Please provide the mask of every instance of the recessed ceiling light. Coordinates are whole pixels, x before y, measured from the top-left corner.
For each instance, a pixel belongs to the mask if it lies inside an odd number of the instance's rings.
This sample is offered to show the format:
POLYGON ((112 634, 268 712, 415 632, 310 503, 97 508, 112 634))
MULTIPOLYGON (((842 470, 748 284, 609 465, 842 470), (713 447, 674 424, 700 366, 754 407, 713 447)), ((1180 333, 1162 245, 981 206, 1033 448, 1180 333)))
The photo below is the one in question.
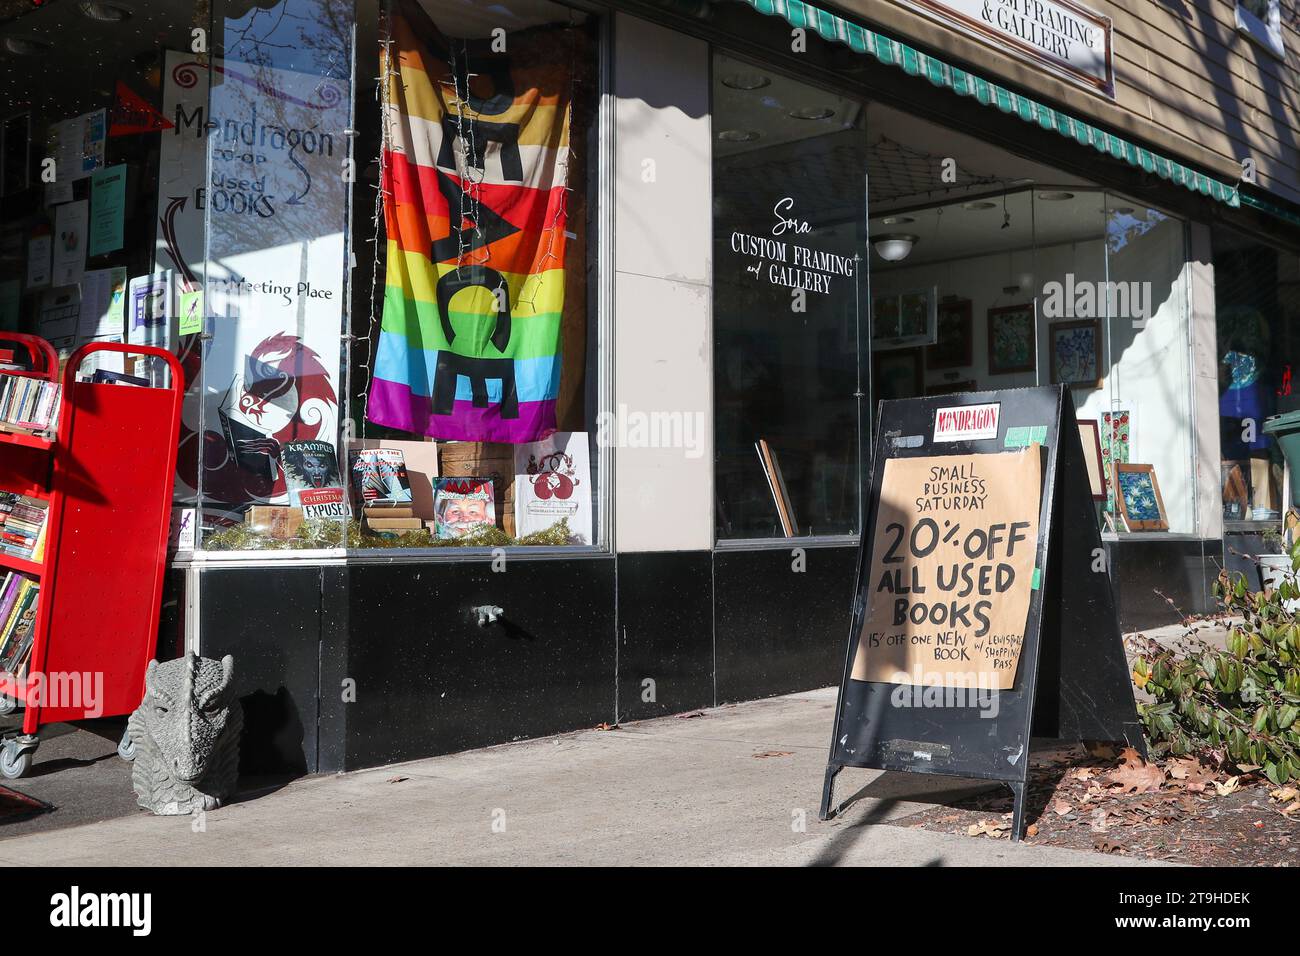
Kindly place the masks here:
POLYGON ((988 201, 972 201, 963 203, 962 208, 971 211, 981 211, 996 208, 996 204, 988 201))
POLYGON ((829 118, 835 116, 835 111, 827 107, 807 107, 789 111, 788 115, 792 118, 804 120, 820 120, 829 118))
POLYGON ((82 14, 90 19, 105 22, 122 22, 132 17, 132 12, 129 8, 115 3, 99 2, 83 2, 79 3, 79 9, 82 14))
POLYGON ((890 216, 879 220, 883 225, 892 226, 912 224, 915 220, 913 218, 905 216, 890 216))
POLYGON ((1042 192, 1038 193, 1038 199, 1045 201, 1066 201, 1074 198, 1074 193, 1063 191, 1050 191, 1048 192, 1042 192))
POLYGON ((768 86, 771 82, 770 78, 758 73, 736 73, 722 77, 721 82, 727 87, 738 90, 754 90, 768 86))
POLYGON ((1131 215, 1135 211, 1133 207, 1121 206, 1123 207, 1115 207, 1109 210, 1112 214, 1123 215, 1131 215))
POLYGON ((719 139, 726 142, 737 143, 751 142, 758 139, 760 135, 758 132, 751 130, 734 130, 722 130, 718 135, 719 139))

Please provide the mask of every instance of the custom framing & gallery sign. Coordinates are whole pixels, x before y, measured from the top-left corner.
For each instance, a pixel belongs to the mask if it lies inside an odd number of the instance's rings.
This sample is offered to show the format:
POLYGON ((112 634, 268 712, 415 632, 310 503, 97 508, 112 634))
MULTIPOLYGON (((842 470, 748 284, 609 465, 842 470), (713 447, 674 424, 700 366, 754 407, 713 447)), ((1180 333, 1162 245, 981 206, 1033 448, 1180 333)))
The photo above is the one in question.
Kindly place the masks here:
POLYGON ((1109 18, 1071 0, 898 0, 902 5, 939 21, 1002 51, 1046 67, 1054 73, 1110 97, 1114 96, 1112 56, 1112 22, 1109 18))

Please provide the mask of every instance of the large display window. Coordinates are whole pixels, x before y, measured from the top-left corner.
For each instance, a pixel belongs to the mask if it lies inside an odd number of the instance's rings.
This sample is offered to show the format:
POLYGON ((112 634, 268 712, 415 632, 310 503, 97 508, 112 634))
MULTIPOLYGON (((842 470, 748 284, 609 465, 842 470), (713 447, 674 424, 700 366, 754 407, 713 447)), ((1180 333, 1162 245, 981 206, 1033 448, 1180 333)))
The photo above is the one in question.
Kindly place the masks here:
MULTIPOLYGON (((91 338, 161 346, 179 355, 187 381, 176 482, 177 549, 182 552, 305 551, 529 545, 603 546, 602 457, 593 440, 601 385, 595 221, 602 44, 599 18, 544 0, 513 0, 490 8, 431 0, 281 0, 269 3, 168 1, 152 4, 50 4, 0 24, 3 101, 0 188, 4 249, 0 326, 50 338, 63 357, 91 338), (66 65, 52 75, 35 68, 56 46, 66 65)), ((110 358, 83 372, 127 386, 151 384, 159 373, 143 360, 110 358)))

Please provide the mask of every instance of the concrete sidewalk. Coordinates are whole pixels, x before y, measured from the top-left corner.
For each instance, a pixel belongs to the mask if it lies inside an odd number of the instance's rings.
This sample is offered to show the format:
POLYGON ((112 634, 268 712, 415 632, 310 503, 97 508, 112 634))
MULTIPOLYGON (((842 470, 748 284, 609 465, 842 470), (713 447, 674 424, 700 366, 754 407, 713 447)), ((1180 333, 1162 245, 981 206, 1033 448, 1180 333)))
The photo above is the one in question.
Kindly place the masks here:
POLYGON ((847 770, 838 778, 838 800, 868 788, 840 819, 821 824, 817 811, 835 697, 831 688, 709 710, 696 717, 666 717, 610 731, 584 731, 344 775, 307 777, 207 814, 199 833, 192 818, 159 818, 141 814, 0 840, 0 863, 15 865, 259 865, 292 864, 369 865, 445 864, 632 865, 955 865, 1102 866, 1135 864, 1120 857, 882 826, 970 785, 958 780, 847 770))

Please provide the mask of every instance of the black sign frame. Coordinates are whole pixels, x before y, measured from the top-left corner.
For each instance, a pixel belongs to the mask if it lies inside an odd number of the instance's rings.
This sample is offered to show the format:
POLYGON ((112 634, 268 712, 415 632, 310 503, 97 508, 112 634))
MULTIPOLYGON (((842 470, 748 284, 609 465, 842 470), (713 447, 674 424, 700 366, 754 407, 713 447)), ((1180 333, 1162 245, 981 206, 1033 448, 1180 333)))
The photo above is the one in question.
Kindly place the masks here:
POLYGON ((1146 743, 1137 717, 1131 678, 1123 647, 1109 571, 1111 554, 1103 547, 1088 482, 1072 397, 1064 385, 887 401, 879 403, 868 511, 861 540, 852 620, 835 717, 819 817, 825 821, 839 811, 832 806, 835 777, 844 766, 1004 781, 1014 793, 1013 841, 1022 834, 1031 739, 1122 741, 1146 756, 1146 743), (851 680, 851 673, 870 598, 870 572, 884 463, 891 458, 998 453, 1033 442, 1043 447, 1042 488, 1036 562, 1040 580, 1033 591, 1014 686, 997 694, 997 716, 987 719, 979 706, 897 707, 890 702, 898 684, 851 680), (936 414, 943 409, 996 403, 999 407, 997 434, 991 438, 934 442, 936 414), (1018 429, 1016 441, 1007 440, 1011 429, 1018 429))

